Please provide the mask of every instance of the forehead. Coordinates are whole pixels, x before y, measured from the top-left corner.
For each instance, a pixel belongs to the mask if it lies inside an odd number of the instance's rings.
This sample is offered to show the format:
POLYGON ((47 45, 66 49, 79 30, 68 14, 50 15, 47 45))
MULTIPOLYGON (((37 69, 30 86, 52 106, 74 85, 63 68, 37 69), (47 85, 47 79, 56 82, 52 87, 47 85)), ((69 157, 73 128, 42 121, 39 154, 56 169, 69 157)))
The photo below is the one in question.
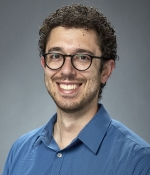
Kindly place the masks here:
POLYGON ((99 50, 100 52, 99 46, 97 40, 97 36, 95 31, 93 30, 88 30, 81 28, 74 28, 60 27, 61 26, 54 28, 51 32, 48 39, 46 46, 46 51, 52 47, 61 47, 65 49, 75 49, 77 48, 88 49, 94 52, 96 52, 96 50, 99 50))

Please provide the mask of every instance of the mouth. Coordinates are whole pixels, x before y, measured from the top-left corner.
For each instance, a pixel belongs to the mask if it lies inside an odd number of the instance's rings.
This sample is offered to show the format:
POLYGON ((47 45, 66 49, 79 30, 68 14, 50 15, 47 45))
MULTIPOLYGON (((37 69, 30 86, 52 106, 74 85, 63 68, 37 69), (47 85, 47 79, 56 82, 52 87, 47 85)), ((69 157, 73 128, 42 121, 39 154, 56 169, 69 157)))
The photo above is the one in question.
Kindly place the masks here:
POLYGON ((75 89, 79 88, 79 86, 83 85, 81 84, 67 84, 59 83, 58 86, 63 90, 68 91, 77 90, 75 89))

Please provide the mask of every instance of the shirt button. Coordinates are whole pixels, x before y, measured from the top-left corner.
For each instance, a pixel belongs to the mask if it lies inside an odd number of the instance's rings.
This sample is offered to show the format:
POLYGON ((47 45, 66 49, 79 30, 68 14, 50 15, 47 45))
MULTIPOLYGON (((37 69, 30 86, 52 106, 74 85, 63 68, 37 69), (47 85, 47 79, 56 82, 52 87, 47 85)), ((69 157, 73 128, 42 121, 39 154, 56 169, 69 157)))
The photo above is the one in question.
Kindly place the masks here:
POLYGON ((57 157, 60 157, 58 158, 62 157, 62 154, 61 153, 57 153, 57 157))

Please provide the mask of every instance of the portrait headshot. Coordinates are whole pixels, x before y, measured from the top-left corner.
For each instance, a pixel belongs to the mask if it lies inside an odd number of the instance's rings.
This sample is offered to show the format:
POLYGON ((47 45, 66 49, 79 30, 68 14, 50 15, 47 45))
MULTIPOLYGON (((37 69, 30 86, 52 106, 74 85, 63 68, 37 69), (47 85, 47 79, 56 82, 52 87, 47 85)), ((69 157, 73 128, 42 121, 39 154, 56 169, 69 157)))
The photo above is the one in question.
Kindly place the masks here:
POLYGON ((1 58, 0 70, 1 90, 0 108, 1 120, 0 124, 1 142, 0 174, 5 175, 150 175, 150 113, 149 109, 150 99, 150 83, 149 79, 150 71, 149 67, 150 63, 149 52, 150 42, 149 1, 121 1, 117 0, 111 1, 97 0, 81 1, 68 1, 68 0, 52 2, 48 0, 38 1, 20 1, 12 2, 2 1, 0 6, 1 12, 0 18, 1 20, 0 44, 1 58))

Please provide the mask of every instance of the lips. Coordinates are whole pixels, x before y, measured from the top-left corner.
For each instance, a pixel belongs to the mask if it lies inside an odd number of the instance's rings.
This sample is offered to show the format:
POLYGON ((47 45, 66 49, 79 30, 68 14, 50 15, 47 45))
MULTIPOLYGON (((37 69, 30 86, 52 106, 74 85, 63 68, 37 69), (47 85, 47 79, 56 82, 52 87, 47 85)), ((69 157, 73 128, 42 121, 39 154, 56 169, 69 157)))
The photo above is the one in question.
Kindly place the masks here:
POLYGON ((77 93, 81 85, 82 86, 85 82, 86 84, 86 80, 82 78, 76 78, 76 79, 72 77, 67 78, 65 77, 54 77, 52 78, 53 82, 55 82, 57 84, 58 88, 61 93, 71 94, 73 93, 77 93))
POLYGON ((79 84, 59 84, 59 86, 61 89, 69 91, 69 90, 73 90, 79 87, 79 84))

